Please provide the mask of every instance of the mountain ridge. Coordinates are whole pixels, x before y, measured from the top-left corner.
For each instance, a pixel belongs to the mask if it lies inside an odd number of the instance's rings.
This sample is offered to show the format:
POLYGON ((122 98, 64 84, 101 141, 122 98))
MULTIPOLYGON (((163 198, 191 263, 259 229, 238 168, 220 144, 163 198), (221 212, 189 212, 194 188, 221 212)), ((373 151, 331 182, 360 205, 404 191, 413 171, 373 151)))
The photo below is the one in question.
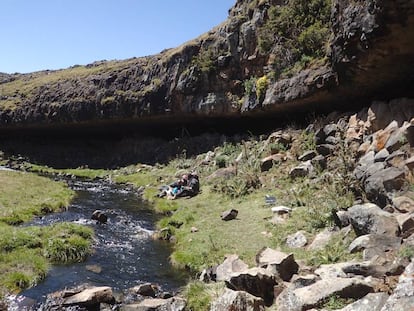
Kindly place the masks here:
POLYGON ((310 111, 317 109, 334 110, 380 99, 413 95, 411 88, 414 76, 410 69, 414 63, 414 48, 412 44, 414 37, 414 4, 408 0, 397 1, 301 0, 238 0, 230 10, 228 19, 205 34, 178 47, 164 50, 159 54, 120 61, 100 61, 84 66, 74 66, 64 70, 35 72, 30 74, 0 75, 0 129, 67 126, 75 128, 82 124, 100 126, 107 124, 140 123, 162 124, 166 122, 179 123, 183 121, 216 118, 230 118, 310 111))

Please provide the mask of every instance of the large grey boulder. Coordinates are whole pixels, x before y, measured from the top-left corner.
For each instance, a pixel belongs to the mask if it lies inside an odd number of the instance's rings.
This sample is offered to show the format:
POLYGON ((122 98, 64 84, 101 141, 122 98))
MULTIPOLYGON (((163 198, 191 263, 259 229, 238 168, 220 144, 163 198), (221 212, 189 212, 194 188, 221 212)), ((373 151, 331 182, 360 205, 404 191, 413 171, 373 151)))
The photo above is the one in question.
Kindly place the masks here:
POLYGON ((290 235, 287 236, 286 241, 287 246, 291 247, 292 248, 299 248, 304 247, 307 243, 307 239, 304 233, 304 231, 299 231, 294 234, 290 235))
POLYGON ((299 311, 306 310, 319 306, 330 297, 333 295, 337 295, 343 298, 351 298, 358 299, 373 291, 373 287, 365 281, 358 278, 326 278, 318 281, 308 286, 299 288, 289 287, 284 290, 276 299, 276 304, 277 310, 299 311))
POLYGON ((268 271, 262 268, 252 268, 243 272, 234 273, 229 280, 226 281, 226 286, 231 289, 237 291, 245 291, 257 297, 261 297, 264 301, 266 306, 270 306, 273 302, 274 296, 274 286, 277 285, 276 277, 268 271))
POLYGON ((405 178, 405 171, 402 169, 394 167, 389 167, 382 170, 377 171, 366 179, 364 183, 364 187, 367 198, 374 202, 379 202, 380 204, 384 204, 388 193, 394 192, 402 189, 402 188, 406 181, 405 178))
POLYGON ((239 259, 238 255, 232 254, 233 255, 228 255, 222 264, 218 265, 216 268, 216 281, 224 281, 230 279, 231 275, 234 273, 242 272, 248 270, 248 265, 245 263, 240 259, 239 259))
POLYGON ((335 311, 380 311, 389 297, 388 293, 384 293, 378 292, 380 293, 370 293, 361 299, 356 301, 341 309, 335 311))
POLYGON ((317 234, 311 243, 308 247, 309 250, 320 250, 324 248, 327 245, 334 235, 335 235, 339 232, 332 231, 328 229, 326 229, 321 232, 317 234))
POLYGON ((398 223, 392 214, 384 211, 376 205, 371 203, 366 203, 359 205, 355 205, 348 209, 348 214, 351 224, 355 231, 358 236, 368 234, 383 234, 395 236, 399 235, 399 228, 398 223))
POLYGON ((222 295, 216 300, 211 303, 210 311, 264 311, 265 307, 263 299, 254 296, 246 292, 242 291, 235 291, 228 289, 226 289, 223 295, 222 295))
POLYGON ((373 267, 370 261, 365 261, 361 262, 344 262, 332 264, 326 264, 322 265, 317 269, 313 272, 322 279, 341 278, 348 278, 353 277, 357 275, 368 276, 373 267))
POLYGON ((289 281, 292 277, 298 271, 299 267, 294 258, 293 254, 288 254, 269 248, 263 248, 256 256, 256 262, 259 267, 265 268, 272 273, 279 276, 283 281, 289 281))
POLYGON ((105 287, 96 287, 88 288, 78 293, 67 298, 63 302, 63 306, 78 305, 84 307, 90 307, 99 305, 101 303, 114 303, 115 300, 113 294, 111 287, 105 287))
POLYGON ((399 277, 399 282, 393 293, 387 301, 381 311, 391 311, 389 310, 398 311, 412 311, 414 304, 414 262, 411 262, 406 268, 403 274, 399 277))
POLYGON ((360 251, 363 251, 363 260, 369 260, 377 256, 381 257, 384 256, 384 253, 392 251, 397 252, 401 246, 402 239, 398 237, 390 235, 376 234, 370 234, 364 235, 358 237, 350 244, 348 249, 352 253, 360 251))

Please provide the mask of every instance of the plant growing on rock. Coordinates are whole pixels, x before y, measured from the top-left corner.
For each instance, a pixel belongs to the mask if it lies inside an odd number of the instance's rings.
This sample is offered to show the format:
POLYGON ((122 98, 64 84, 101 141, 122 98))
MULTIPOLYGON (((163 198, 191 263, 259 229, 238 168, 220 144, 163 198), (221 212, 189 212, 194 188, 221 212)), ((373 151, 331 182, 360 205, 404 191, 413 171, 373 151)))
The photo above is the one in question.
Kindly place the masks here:
POLYGON ((257 79, 256 84, 256 96, 260 102, 262 102, 264 98, 268 85, 268 79, 266 75, 263 76, 257 79))

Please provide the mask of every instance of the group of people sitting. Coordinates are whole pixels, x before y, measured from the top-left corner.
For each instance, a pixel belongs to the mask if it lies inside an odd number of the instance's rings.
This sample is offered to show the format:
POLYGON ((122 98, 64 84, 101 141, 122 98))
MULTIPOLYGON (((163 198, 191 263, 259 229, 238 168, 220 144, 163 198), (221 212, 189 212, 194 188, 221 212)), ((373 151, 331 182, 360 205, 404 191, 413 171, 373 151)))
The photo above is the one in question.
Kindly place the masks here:
POLYGON ((199 193, 200 187, 199 178, 197 174, 193 172, 194 173, 184 174, 181 177, 181 178, 169 185, 161 187, 160 192, 157 196, 160 197, 167 197, 167 199, 175 199, 179 197, 190 197, 194 196, 199 193))

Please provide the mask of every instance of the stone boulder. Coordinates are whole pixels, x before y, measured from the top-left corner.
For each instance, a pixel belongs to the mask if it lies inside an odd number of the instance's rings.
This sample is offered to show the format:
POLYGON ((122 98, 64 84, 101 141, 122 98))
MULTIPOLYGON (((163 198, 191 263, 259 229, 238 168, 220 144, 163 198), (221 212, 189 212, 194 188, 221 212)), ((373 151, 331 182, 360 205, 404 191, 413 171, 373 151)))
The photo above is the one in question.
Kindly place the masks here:
POLYGON ((401 246, 402 240, 401 238, 392 235, 376 234, 369 234, 367 235, 363 235, 358 237, 350 244, 348 249, 352 253, 360 251, 363 251, 363 259, 368 260, 372 259, 377 256, 380 257, 384 256, 384 253, 387 253, 391 251, 397 252, 401 246))
POLYGON ((320 306, 324 302, 333 295, 336 295, 343 298, 351 298, 358 299, 373 291, 373 287, 365 281, 358 278, 326 278, 318 281, 308 286, 299 288, 289 287, 282 292, 276 299, 276 306, 278 310, 301 311, 306 310, 320 306))
POLYGON ((355 205, 348 209, 347 213, 349 217, 351 224, 355 231, 358 236, 368 234, 384 234, 393 236, 397 236, 399 233, 399 228, 398 223, 392 214, 384 211, 376 205, 371 203, 366 203, 359 205, 355 205))
POLYGON ((223 295, 211 303, 210 311, 264 311, 265 307, 263 299, 259 298, 248 293, 243 291, 235 291, 228 289, 226 289, 223 295))
POLYGON ((221 214, 221 219, 224 221, 228 221, 236 219, 238 214, 238 210, 234 209, 229 210, 225 211, 221 214))
POLYGON ((297 273, 299 269, 299 266, 296 262, 293 254, 288 254, 265 247, 256 255, 256 262, 259 267, 265 268, 272 273, 279 276, 283 281, 289 281, 293 275, 297 273))
POLYGON ((311 160, 317 156, 317 155, 316 151, 312 150, 311 150, 304 152, 300 157, 299 155, 298 160, 304 162, 302 161, 306 161, 311 160))
POLYGON ((186 302, 184 299, 177 297, 173 297, 168 299, 146 299, 141 302, 137 304, 131 304, 123 305, 121 308, 122 311, 184 311, 186 306, 186 302))
POLYGON ((237 273, 242 272, 248 270, 248 265, 245 263, 240 259, 239 259, 238 255, 232 254, 234 255, 228 255, 222 264, 218 265, 216 268, 216 281, 224 281, 230 279, 230 278, 233 273, 237 273))
POLYGON ((406 181, 405 176, 405 171, 402 169, 394 167, 389 167, 381 170, 378 170, 373 174, 366 179, 364 183, 364 188, 368 199, 374 202, 377 202, 383 206, 386 202, 387 194, 393 192, 401 190, 406 181))
POLYGON ((320 250, 322 249, 329 243, 333 236, 337 234, 339 232, 332 231, 328 229, 326 229, 316 235, 312 242, 308 247, 309 250, 320 250))
POLYGON ((135 294, 143 296, 151 297, 155 298, 155 297, 159 291, 159 287, 157 285, 149 283, 145 283, 140 285, 139 285, 129 289, 129 292, 135 294))
POLYGON ((289 176, 294 179, 300 177, 305 177, 310 175, 314 170, 314 168, 310 160, 309 160, 305 162, 304 162, 297 166, 291 169, 289 173, 289 176))
POLYGON ((279 163, 283 162, 286 158, 285 156, 279 153, 275 154, 273 154, 262 159, 261 160, 260 164, 261 172, 269 171, 273 166, 275 163, 279 163))
POLYGON ((304 247, 307 243, 307 239, 304 233, 304 231, 299 231, 294 234, 290 235, 287 236, 286 241, 287 246, 291 247, 292 248, 299 248, 304 247))
POLYGON ((64 306, 79 305, 77 306, 88 307, 99 306, 100 303, 114 303, 115 301, 111 287, 91 287, 93 288, 88 288, 80 292, 68 297, 64 299, 63 304, 64 306))
POLYGON ((371 275, 372 271, 376 271, 376 266, 369 261, 357 262, 352 261, 350 262, 343 262, 331 264, 325 264, 321 265, 318 269, 316 269, 314 273, 322 279, 337 278, 348 278, 353 277, 358 275, 361 276, 366 276, 371 275))
POLYGON ((414 262, 411 262, 406 268, 404 272, 400 277, 397 285, 392 294, 383 307, 380 311, 388 311, 392 310, 399 311, 412 311, 414 304, 414 262))
POLYGON ((227 287, 235 291, 245 291, 257 297, 261 297, 263 299, 266 306, 270 306, 273 302, 274 296, 274 286, 278 284, 274 275, 268 271, 262 268, 252 268, 243 272, 234 273, 229 280, 226 281, 227 287))
POLYGON ((99 210, 95 210, 92 214, 91 219, 103 224, 106 223, 107 223, 108 217, 103 211, 99 210))

